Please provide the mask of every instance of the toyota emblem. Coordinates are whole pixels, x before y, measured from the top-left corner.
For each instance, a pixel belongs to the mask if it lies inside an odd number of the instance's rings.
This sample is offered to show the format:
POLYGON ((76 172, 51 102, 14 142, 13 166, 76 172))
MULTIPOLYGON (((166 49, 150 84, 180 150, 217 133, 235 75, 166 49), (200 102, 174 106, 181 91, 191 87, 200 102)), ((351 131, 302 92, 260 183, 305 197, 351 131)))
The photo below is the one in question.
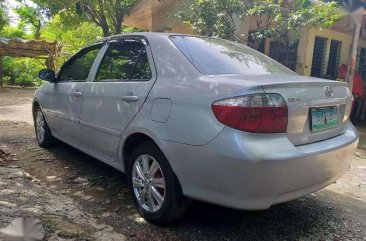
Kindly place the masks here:
POLYGON ((329 98, 333 97, 334 95, 334 91, 330 86, 326 86, 325 89, 325 95, 329 98))

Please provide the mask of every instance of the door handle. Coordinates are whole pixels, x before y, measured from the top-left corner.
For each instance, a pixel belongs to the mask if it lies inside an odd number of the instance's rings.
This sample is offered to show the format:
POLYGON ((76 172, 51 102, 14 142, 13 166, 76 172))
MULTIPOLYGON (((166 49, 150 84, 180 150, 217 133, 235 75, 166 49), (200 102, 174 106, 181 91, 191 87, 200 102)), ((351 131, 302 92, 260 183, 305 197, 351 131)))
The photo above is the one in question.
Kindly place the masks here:
POLYGON ((71 92, 71 95, 74 97, 81 97, 82 96, 82 92, 77 92, 79 91, 75 92, 71 92))
POLYGON ((126 102, 134 102, 138 101, 139 97, 137 96, 129 95, 125 95, 127 96, 122 96, 121 99, 126 102))

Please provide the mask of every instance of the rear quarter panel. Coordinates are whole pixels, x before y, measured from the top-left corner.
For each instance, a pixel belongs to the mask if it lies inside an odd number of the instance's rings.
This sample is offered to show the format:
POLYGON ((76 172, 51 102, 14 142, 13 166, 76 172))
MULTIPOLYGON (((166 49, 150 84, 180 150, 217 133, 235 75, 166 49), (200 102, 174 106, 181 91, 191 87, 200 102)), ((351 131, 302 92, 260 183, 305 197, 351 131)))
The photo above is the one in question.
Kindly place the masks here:
POLYGON ((224 125, 217 121, 211 109, 211 105, 214 101, 233 96, 256 92, 263 92, 262 88, 258 84, 248 83, 245 81, 233 81, 225 80, 220 77, 204 76, 197 70, 170 40, 168 36, 153 36, 149 38, 157 73, 157 80, 150 93, 143 107, 126 131, 125 135, 134 131, 143 129, 158 139, 168 141, 177 142, 190 145, 204 145, 208 143, 218 135, 223 130, 224 125), (151 120, 151 111, 153 103, 156 98, 168 99, 172 101, 169 116, 165 123, 151 120))

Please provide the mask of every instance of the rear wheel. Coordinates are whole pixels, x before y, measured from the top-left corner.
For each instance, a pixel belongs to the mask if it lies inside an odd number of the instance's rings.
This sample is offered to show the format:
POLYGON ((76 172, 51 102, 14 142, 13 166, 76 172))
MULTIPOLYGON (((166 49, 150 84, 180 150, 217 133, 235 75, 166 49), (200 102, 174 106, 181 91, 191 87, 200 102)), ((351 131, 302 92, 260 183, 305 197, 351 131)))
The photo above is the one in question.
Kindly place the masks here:
POLYGON ((40 146, 45 148, 50 146, 54 144, 55 143, 55 139, 52 135, 48 125, 44 117, 42 110, 38 107, 37 107, 34 114, 34 121, 36 138, 39 145, 40 146))
POLYGON ((133 199, 140 215, 149 222, 158 225, 164 225, 174 221, 181 217, 185 212, 187 205, 187 200, 183 197, 180 186, 166 158, 156 145, 150 142, 146 142, 136 147, 129 160, 128 174, 129 184, 133 199))

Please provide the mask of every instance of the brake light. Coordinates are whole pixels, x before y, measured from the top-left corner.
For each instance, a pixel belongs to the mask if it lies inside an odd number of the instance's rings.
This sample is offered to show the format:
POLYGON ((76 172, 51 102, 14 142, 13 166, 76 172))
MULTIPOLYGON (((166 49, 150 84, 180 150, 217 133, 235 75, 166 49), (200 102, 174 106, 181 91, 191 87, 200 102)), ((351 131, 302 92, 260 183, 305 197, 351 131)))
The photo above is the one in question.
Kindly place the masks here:
POLYGON ((248 132, 263 133, 282 133, 286 132, 288 120, 288 109, 285 101, 280 94, 255 94, 245 96, 230 98, 218 101, 212 104, 212 109, 218 121, 230 127, 248 132))

